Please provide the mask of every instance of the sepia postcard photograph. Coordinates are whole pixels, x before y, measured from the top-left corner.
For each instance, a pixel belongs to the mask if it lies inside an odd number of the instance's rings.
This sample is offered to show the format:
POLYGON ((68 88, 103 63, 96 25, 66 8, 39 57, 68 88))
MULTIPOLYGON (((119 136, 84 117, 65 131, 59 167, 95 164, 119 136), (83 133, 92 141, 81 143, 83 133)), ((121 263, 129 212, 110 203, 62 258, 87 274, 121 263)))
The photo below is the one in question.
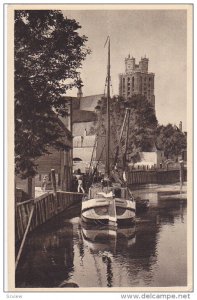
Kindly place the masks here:
POLYGON ((7 292, 74 292, 78 291, 175 292, 191 292, 193 288, 193 177, 192 169, 193 107, 193 4, 187 4, 124 4, 69 4, 8 4, 6 11, 7 33, 7 100, 8 154, 7 218, 7 243, 6 264, 7 292))

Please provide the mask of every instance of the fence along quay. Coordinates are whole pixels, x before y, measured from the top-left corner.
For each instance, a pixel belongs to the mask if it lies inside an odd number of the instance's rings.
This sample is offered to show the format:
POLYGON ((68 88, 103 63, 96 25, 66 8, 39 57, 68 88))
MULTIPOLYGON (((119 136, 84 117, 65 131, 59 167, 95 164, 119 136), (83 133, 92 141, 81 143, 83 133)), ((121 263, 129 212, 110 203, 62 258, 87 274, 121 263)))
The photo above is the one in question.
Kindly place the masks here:
MULTIPOLYGON (((130 170, 128 173, 128 182, 130 185, 147 184, 163 184, 179 182, 180 180, 180 171, 179 169, 175 169, 173 170, 130 170)), ((182 174, 182 180, 185 181, 187 180, 187 172, 186 168, 185 168, 181 170, 182 174)))
POLYGON ((16 269, 25 243, 25 241, 28 233, 32 231, 39 226, 43 224, 58 214, 64 211, 65 209, 82 200, 82 193, 71 192, 61 191, 57 191, 56 188, 55 172, 56 171, 52 170, 52 176, 53 190, 52 192, 48 192, 34 199, 31 199, 20 203, 16 203, 15 210, 15 241, 16 243, 21 241, 20 247, 16 259, 15 267, 16 269))

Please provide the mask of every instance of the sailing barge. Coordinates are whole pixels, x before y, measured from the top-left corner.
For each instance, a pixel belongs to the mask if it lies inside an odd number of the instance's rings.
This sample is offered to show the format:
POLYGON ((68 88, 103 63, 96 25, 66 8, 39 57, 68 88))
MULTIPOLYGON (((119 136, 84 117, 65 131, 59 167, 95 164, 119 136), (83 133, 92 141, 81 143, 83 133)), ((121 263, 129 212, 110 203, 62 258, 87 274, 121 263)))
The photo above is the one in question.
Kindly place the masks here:
MULTIPOLYGON (((107 109, 106 132, 106 138, 105 147, 106 153, 105 172, 105 176, 102 182, 92 183, 89 188, 88 195, 84 196, 82 203, 81 217, 83 221, 90 224, 105 225, 111 226, 115 227, 123 225, 132 225, 135 221, 136 207, 136 203, 134 198, 130 190, 127 185, 126 181, 118 176, 118 172, 110 165, 110 38, 108 37, 106 44, 108 40, 108 55, 107 78, 107 109)), ((125 126, 125 122, 128 115, 130 115, 130 111, 127 109, 121 132, 122 132, 125 126)))

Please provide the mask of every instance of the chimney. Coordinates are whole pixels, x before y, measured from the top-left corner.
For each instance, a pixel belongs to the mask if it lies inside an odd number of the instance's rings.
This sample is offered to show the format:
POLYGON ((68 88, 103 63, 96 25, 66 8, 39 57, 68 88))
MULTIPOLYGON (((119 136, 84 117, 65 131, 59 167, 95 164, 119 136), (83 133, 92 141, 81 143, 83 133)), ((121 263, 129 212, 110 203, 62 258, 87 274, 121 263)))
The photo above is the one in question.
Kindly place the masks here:
POLYGON ((83 136, 86 137, 87 135, 87 131, 85 127, 84 134, 83 136))
POLYGON ((182 121, 180 121, 179 125, 179 129, 182 133, 182 121))
POLYGON ((78 89, 77 96, 80 100, 83 96, 82 87, 79 87, 78 89))
POLYGON ((76 81, 78 89, 77 96, 80 100, 83 96, 82 89, 83 85, 82 82, 80 75, 79 73, 77 77, 77 83, 76 81))

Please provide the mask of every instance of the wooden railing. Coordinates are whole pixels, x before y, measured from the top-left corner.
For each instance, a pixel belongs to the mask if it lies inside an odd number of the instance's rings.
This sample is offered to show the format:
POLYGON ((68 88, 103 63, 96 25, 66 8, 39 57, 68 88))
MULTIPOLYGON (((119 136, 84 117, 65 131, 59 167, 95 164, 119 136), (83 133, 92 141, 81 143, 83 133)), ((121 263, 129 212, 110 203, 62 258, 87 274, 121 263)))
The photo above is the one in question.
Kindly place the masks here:
POLYGON ((82 197, 82 194, 78 193, 59 191, 55 195, 52 192, 44 194, 37 198, 25 201, 20 203, 16 203, 15 216, 15 238, 16 242, 22 239, 28 226, 29 226, 28 231, 29 232, 43 224, 54 216, 63 211, 67 208, 76 203, 81 201, 82 197), (29 219, 31 215, 31 220, 29 219))

